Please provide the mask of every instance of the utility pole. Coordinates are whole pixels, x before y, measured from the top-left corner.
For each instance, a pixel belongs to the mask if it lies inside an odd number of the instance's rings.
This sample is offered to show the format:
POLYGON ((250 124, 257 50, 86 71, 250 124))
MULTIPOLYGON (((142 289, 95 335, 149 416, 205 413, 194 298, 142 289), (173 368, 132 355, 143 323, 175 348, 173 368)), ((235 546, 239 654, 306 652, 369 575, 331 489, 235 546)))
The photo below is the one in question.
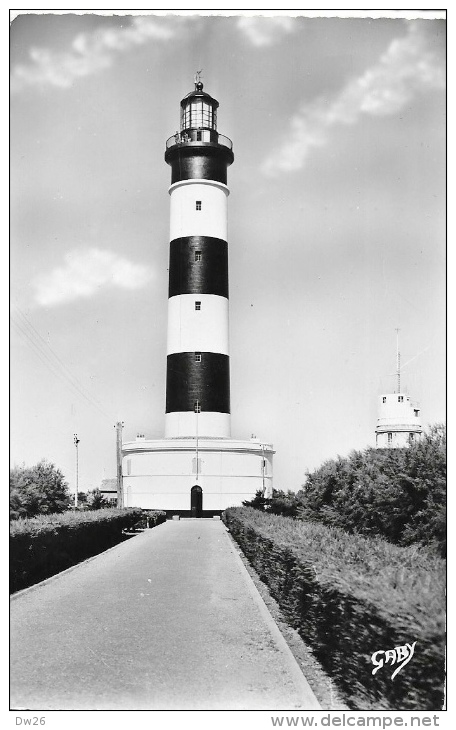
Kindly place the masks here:
POLYGON ((265 481, 265 466, 264 449, 264 445, 262 442, 261 446, 262 450, 262 496, 265 497, 266 490, 265 481))
POLYGON ((198 414, 200 409, 199 402, 198 400, 196 403, 195 411, 196 409, 196 481, 198 484, 199 474, 199 463, 198 442, 198 414))
POLYGON ((78 438, 77 434, 74 434, 74 442, 76 449, 76 483, 75 500, 74 504, 75 510, 78 506, 78 445, 80 441, 78 438))
POLYGON ((117 473, 117 508, 123 508, 124 504, 123 487, 122 462, 122 433, 124 422, 122 421, 117 421, 114 427, 116 430, 116 451, 117 473))

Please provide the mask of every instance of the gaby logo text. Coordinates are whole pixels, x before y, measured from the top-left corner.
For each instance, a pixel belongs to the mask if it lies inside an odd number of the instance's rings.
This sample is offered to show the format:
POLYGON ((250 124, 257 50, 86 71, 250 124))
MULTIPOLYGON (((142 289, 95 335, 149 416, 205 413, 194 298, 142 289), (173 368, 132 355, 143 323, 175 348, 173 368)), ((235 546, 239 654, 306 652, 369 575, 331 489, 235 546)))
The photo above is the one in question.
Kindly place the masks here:
POLYGON ((400 663, 391 676, 392 681, 398 673, 411 659, 417 642, 416 641, 411 644, 406 643, 406 644, 402 646, 396 647, 392 650, 379 650, 373 653, 371 659, 375 666, 372 672, 373 675, 386 664, 390 663, 392 665, 400 663))

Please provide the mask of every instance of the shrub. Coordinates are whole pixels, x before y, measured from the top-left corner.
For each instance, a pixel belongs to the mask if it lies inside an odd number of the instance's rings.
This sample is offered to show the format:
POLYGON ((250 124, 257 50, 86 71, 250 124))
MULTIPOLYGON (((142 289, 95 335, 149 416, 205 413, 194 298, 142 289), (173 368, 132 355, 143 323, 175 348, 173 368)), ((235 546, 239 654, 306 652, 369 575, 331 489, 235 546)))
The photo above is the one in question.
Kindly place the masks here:
POLYGON ((381 539, 350 535, 339 529, 268 514, 248 508, 229 508, 224 517, 226 524, 260 577, 268 586, 290 622, 313 649, 316 656, 335 681, 352 709, 372 709, 419 710, 442 709, 444 672, 444 597, 445 577, 444 562, 436 553, 417 546, 402 548, 392 545, 381 539), (392 680, 388 665, 373 676, 371 657, 374 651, 391 649, 417 640, 413 660, 392 680))
POLYGON ((87 506, 90 510, 98 510, 104 508, 108 508, 115 507, 115 503, 111 503, 109 500, 104 497, 100 489, 96 488, 88 492, 86 500, 87 506))
POLYGON ((417 542, 437 546, 443 557, 446 553, 446 439, 444 426, 434 426, 421 440, 404 449, 368 449, 362 452, 355 451, 348 457, 328 461, 312 473, 307 473, 307 480, 303 488, 296 496, 298 517, 366 535, 379 535, 396 544, 404 546, 417 542))
POLYGON ((154 527, 166 522, 166 512, 161 510, 144 510, 143 514, 145 518, 145 522, 147 527, 154 527))
POLYGON ((242 505, 284 516, 295 517, 298 513, 301 506, 301 502, 294 491, 289 490, 285 492, 281 490, 273 489, 271 498, 264 497, 262 490, 258 490, 252 500, 248 501, 243 501, 242 505))
POLYGON ((69 512, 13 521, 10 526, 10 588, 12 592, 19 590, 51 576, 89 557, 93 556, 126 539, 122 534, 122 529, 132 527, 140 520, 142 513, 140 509, 129 509, 119 510, 110 508, 101 510, 84 512, 69 512))
POLYGON ((251 507, 255 509, 262 510, 269 509, 270 499, 265 497, 263 490, 257 490, 254 497, 250 500, 246 500, 242 502, 242 505, 246 507, 251 507))
POLYGON ((30 467, 23 466, 15 467, 10 471, 10 519, 16 519, 23 517, 32 517, 39 514, 61 513, 70 505, 70 497, 67 484, 64 479, 62 472, 51 463, 43 459, 36 466, 30 467))

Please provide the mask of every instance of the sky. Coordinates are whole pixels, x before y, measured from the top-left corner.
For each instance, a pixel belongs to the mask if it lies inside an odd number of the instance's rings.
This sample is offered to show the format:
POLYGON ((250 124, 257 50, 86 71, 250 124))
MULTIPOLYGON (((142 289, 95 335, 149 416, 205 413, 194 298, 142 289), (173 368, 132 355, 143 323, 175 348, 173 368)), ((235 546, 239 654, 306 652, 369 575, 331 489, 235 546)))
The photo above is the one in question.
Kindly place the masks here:
POLYGON ((60 468, 73 491, 76 483, 76 453, 73 438, 78 433, 79 490, 88 491, 115 474, 115 422, 124 421, 123 440, 164 437, 170 169, 164 161, 165 142, 179 126, 179 101, 194 88, 194 74, 201 69, 204 89, 219 101, 218 131, 233 140, 235 161, 229 169, 228 238, 229 251, 232 437, 248 440, 252 434, 274 446, 274 487, 299 490, 307 473, 329 459, 374 445, 378 395, 396 389, 396 328, 399 332, 403 388, 420 407, 424 427, 446 420, 445 348, 445 153, 445 22, 422 13, 423 19, 353 17, 156 15, 151 11, 133 15, 45 13, 18 15, 11 24, 11 228, 10 261, 11 322, 10 429, 11 464, 32 465, 45 458, 60 468))

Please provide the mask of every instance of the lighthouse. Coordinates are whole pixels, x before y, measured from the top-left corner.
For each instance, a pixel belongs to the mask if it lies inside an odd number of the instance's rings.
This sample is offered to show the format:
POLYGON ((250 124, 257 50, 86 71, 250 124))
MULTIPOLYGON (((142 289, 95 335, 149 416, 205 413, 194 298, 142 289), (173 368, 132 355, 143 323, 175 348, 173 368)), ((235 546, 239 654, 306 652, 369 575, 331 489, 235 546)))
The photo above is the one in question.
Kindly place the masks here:
POLYGON ((166 142, 165 160, 171 166, 170 209, 170 240, 165 437, 200 436, 228 438, 230 434, 229 319, 227 217, 227 204, 229 193, 227 185, 227 169, 234 159, 231 140, 217 132, 217 114, 218 102, 203 90, 203 84, 197 80, 194 90, 181 100, 180 131, 166 142))
POLYGON ((218 101, 205 91, 197 73, 194 89, 180 101, 180 128, 165 143, 165 162, 170 166, 171 178, 169 192, 170 209, 165 411, 164 438, 147 438, 145 424, 137 424, 141 432, 136 439, 122 444, 123 506, 165 510, 169 514, 187 517, 208 517, 220 515, 227 507, 240 505, 260 491, 266 498, 272 494, 273 448, 269 442, 253 437, 249 440, 231 438, 229 327, 228 224, 228 167, 234 162, 233 145, 229 138, 219 133, 217 123, 218 101))

